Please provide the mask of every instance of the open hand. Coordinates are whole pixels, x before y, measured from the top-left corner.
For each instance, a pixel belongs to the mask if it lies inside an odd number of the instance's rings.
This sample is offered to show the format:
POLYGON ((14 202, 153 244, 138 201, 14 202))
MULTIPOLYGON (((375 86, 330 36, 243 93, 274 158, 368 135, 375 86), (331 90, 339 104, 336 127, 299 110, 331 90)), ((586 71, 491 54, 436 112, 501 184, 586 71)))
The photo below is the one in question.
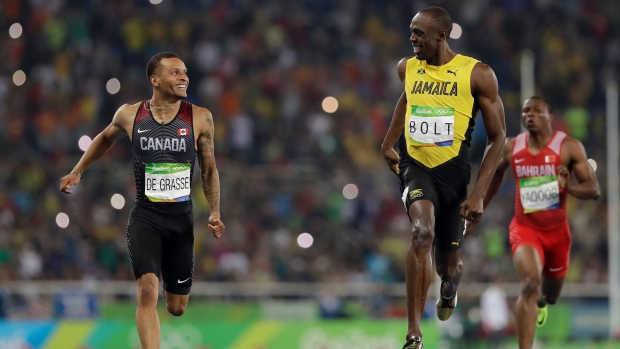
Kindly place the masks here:
POLYGON ((80 181, 81 177, 74 173, 70 173, 60 179, 60 191, 64 193, 69 194, 74 193, 71 189, 71 187, 77 185, 80 181))
POLYGON ((213 215, 209 217, 209 221, 208 226, 209 228, 212 232, 215 238, 219 238, 224 232, 225 230, 225 226, 218 216, 213 216, 213 215))

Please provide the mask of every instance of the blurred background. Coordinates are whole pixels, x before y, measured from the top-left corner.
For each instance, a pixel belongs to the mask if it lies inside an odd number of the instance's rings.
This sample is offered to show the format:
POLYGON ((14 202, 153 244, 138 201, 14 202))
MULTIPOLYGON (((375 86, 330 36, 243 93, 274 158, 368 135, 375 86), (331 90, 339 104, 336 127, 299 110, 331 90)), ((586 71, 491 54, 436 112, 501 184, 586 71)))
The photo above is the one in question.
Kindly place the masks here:
MULTIPOLYGON (((608 290, 606 84, 617 77, 620 66, 620 3, 615 0, 440 0, 436 1, 322 0, 132 0, 0 0, 0 252, 0 335, 0 347, 17 348, 140 348, 133 318, 135 310, 135 283, 126 251, 125 227, 135 196, 130 141, 125 137, 83 175, 72 196, 61 195, 57 186, 121 105, 151 98, 152 91, 145 74, 146 61, 156 52, 173 51, 183 59, 189 70, 188 102, 209 108, 214 115, 216 156, 221 182, 221 213, 228 230, 219 241, 207 230, 208 206, 194 175, 195 259, 194 286, 188 312, 177 320, 162 312, 162 348, 305 348, 401 348, 405 334, 404 272, 410 225, 400 199, 398 180, 388 169, 379 150, 402 87, 395 70, 398 60, 413 53, 408 41, 410 20, 418 9, 437 4, 447 9, 456 23, 449 44, 454 51, 477 58, 494 68, 505 107, 508 137, 519 134, 523 86, 549 100, 555 112, 554 127, 581 141, 598 166, 597 175, 604 195, 597 201, 579 201, 569 196, 568 214, 573 234, 570 268, 563 299, 550 310, 549 323, 538 332, 536 348, 620 348, 620 343, 610 341, 608 290)), ((425 345, 430 348, 516 348, 513 308, 520 287, 510 257, 507 228, 513 213, 514 178, 509 174, 478 230, 463 243, 465 270, 456 314, 446 323, 437 323, 434 308, 438 285, 431 286, 424 322, 425 345)), ((486 141, 482 118, 478 118, 471 151, 475 179, 486 141)))

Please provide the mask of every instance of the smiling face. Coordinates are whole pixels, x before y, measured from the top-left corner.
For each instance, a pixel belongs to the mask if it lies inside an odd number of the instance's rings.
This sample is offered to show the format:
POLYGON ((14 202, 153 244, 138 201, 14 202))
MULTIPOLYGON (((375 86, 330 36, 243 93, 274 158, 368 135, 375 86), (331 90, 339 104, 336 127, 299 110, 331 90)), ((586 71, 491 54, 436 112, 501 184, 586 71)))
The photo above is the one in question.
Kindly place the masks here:
POLYGON ((433 20, 431 15, 427 13, 417 13, 413 18, 411 22, 410 29, 411 34, 409 40, 413 47, 414 54, 418 59, 423 60, 430 61, 437 56, 440 42, 445 39, 446 33, 445 31, 440 31, 438 25, 433 20))
POLYGON ((159 66, 155 72, 155 74, 151 76, 151 82, 153 86, 165 95, 173 96, 182 99, 187 98, 187 88, 189 84, 189 79, 187 75, 187 69, 184 63, 181 59, 172 57, 173 58, 164 58, 159 62, 159 66))
POLYGON ((549 112, 549 107, 543 99, 533 97, 524 101, 522 108, 522 122, 524 127, 530 132, 540 133, 551 130, 551 122, 553 119, 553 115, 549 112))

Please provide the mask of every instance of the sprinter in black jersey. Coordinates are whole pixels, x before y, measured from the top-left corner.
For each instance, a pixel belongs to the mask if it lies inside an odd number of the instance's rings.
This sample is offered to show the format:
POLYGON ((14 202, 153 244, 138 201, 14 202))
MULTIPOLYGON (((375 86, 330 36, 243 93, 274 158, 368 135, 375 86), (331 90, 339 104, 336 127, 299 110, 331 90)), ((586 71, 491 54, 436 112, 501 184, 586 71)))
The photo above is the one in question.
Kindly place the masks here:
POLYGON ((214 132, 213 119, 209 110, 185 102, 189 80, 184 62, 174 53, 164 52, 151 57, 147 65, 147 76, 153 88, 153 98, 131 105, 125 104, 116 112, 110 125, 94 138, 93 142, 70 173, 60 179, 60 190, 68 194, 72 193, 71 188, 79 183, 83 172, 93 163, 103 156, 116 141, 128 135, 131 137, 134 157, 134 170, 137 194, 135 205, 131 212, 127 228, 127 241, 129 255, 138 285, 136 321, 142 349, 160 348, 160 328, 156 307, 158 299, 158 277, 162 277, 167 309, 172 315, 181 316, 186 308, 192 283, 194 259, 193 245, 194 241, 192 203, 190 196, 193 169, 196 157, 200 166, 203 192, 210 206, 209 228, 217 239, 226 229, 220 218, 220 192, 219 177, 214 157, 214 132))

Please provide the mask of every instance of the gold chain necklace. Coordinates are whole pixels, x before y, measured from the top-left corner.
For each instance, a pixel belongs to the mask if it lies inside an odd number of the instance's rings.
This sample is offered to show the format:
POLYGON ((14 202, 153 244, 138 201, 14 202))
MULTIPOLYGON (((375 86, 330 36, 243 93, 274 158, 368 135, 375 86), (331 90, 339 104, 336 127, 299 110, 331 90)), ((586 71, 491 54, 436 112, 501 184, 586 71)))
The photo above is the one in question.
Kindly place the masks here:
POLYGON ((154 106, 151 99, 150 101, 149 99, 149 108, 161 109, 168 110, 176 108, 176 105, 175 105, 171 107, 164 107, 154 106))

